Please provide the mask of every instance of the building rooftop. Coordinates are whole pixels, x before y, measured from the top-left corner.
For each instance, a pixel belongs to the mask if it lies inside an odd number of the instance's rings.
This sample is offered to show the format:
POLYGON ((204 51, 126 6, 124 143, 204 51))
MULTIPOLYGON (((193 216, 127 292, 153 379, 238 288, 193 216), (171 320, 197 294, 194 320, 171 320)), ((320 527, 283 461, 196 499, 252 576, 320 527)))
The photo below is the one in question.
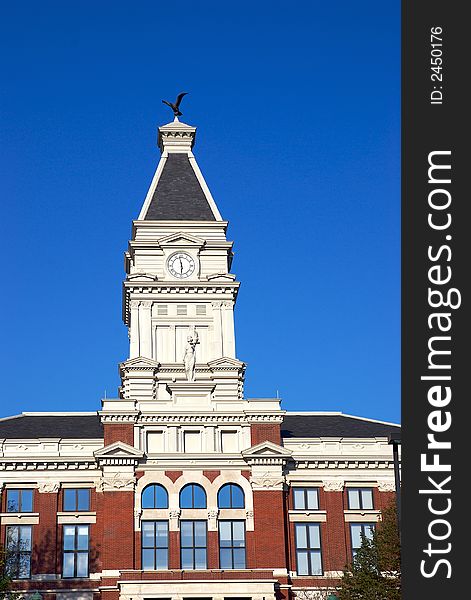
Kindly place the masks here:
POLYGON ((208 221, 216 221, 215 217, 189 159, 187 154, 170 153, 165 163, 145 216, 145 220, 208 221))
POLYGON ((23 413, 23 414, 0 419, 0 439, 26 439, 49 438, 82 439, 99 439, 104 437, 103 428, 97 413, 23 413))
POLYGON ((282 438, 289 438, 334 437, 362 437, 387 437, 390 433, 394 433, 397 437, 400 433, 400 426, 396 424, 390 423, 339 413, 286 413, 282 426, 282 438))
MULTIPOLYGON (((26 439, 49 438, 78 439, 103 439, 103 427, 97 413, 23 413, 23 414, 0 419, 0 439, 26 439)), ((392 432, 397 438, 400 433, 400 426, 395 424, 372 420, 339 413, 300 413, 286 413, 282 426, 282 437, 287 439, 292 438, 341 437, 388 437, 392 432)))

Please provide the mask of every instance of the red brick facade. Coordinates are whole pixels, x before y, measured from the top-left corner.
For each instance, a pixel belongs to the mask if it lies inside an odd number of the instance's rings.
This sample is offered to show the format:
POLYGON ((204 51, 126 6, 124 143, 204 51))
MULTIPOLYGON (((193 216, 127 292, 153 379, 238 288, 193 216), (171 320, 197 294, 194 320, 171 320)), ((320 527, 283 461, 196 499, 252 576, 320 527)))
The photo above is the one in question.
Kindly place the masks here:
MULTIPOLYGON (((247 529, 245 539, 246 569, 220 569, 218 530, 207 530, 207 569, 203 571, 181 570, 180 532, 169 530, 168 570, 143 571, 141 559, 141 532, 136 530, 135 495, 132 491, 92 491, 90 508, 97 521, 90 524, 90 550, 89 554, 90 574, 98 574, 98 579, 67 579, 62 577, 63 526, 58 523, 58 515, 63 514, 63 491, 48 493, 34 492, 34 513, 39 513, 39 523, 33 525, 32 579, 14 581, 14 589, 44 591, 43 598, 55 600, 55 594, 68 589, 88 590, 94 594, 93 599, 119 600, 119 581, 170 581, 261 580, 272 579, 277 582, 274 587, 278 599, 295 597, 288 591, 292 588, 324 586, 332 584, 332 577, 298 575, 295 523, 316 523, 320 525, 323 574, 342 571, 351 558, 350 526, 346 519, 348 513, 347 488, 342 491, 327 491, 318 486, 318 510, 296 512, 291 488, 253 491, 253 530, 247 529), (105 576, 106 572, 120 572, 120 577, 109 578, 105 576), (44 575, 48 575, 48 580, 43 582, 44 575), (305 517, 311 513, 312 519, 305 517)), ((370 519, 376 520, 379 510, 384 509, 394 498, 393 492, 381 492, 373 485, 374 510, 370 519)), ((206 470, 203 476, 212 484, 220 474, 220 470, 206 470)), ((182 472, 168 471, 164 474, 173 482, 177 481, 182 472)), ((2 542, 5 543, 5 525, 2 529, 2 542)))

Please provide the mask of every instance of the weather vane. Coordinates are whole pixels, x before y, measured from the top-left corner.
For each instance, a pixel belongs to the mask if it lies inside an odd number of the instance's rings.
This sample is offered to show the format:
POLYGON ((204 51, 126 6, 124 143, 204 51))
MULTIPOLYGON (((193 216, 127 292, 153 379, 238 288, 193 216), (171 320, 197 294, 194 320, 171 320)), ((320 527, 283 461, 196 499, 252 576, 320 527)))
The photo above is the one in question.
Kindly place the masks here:
POLYGON ((173 111, 175 117, 181 116, 182 114, 179 109, 180 104, 182 99, 186 94, 187 96, 187 92, 179 93, 174 104, 168 101, 164 100, 162 100, 162 102, 170 107, 173 111))

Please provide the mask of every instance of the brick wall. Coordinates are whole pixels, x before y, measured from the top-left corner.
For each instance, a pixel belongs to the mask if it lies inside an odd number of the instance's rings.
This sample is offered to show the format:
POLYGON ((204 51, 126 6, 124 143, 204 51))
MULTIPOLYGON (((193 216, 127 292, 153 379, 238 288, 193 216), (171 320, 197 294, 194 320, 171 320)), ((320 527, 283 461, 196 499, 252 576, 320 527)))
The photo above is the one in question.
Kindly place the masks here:
POLYGON ((56 568, 58 548, 57 523, 57 512, 59 508, 59 493, 41 493, 34 489, 33 510, 40 513, 39 524, 33 526, 32 574, 53 574, 57 572, 56 568))
POLYGON ((252 568, 286 568, 286 546, 284 516, 284 500, 282 490, 264 491, 256 491, 253 492, 255 536, 255 565, 251 565, 252 568))
POLYGON ((252 423, 251 426, 251 443, 253 446, 263 442, 268 441, 281 445, 281 425, 274 423, 252 423))
POLYGON ((324 570, 342 571, 347 562, 346 528, 349 526, 345 522, 343 492, 327 491, 321 490, 327 513, 327 521, 321 532, 323 545, 323 550, 324 570))
POLYGON ((131 446, 134 446, 134 426, 132 423, 116 424, 104 423, 104 445, 105 447, 117 441, 121 441, 131 446))
POLYGON ((134 568, 134 493, 131 491, 107 491, 103 493, 103 526, 102 565, 103 569, 127 569, 134 568))

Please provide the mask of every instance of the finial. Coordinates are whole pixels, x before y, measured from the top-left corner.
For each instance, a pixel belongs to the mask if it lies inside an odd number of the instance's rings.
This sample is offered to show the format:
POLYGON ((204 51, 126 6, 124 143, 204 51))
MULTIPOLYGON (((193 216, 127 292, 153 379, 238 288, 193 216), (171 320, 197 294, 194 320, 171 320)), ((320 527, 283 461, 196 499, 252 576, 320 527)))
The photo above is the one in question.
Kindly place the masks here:
POLYGON ((174 104, 168 101, 164 100, 162 100, 163 103, 167 105, 173 110, 174 116, 176 121, 178 121, 177 117, 182 115, 182 114, 179 109, 180 104, 183 97, 184 96, 188 94, 189 93, 184 92, 179 94, 178 95, 174 104))

